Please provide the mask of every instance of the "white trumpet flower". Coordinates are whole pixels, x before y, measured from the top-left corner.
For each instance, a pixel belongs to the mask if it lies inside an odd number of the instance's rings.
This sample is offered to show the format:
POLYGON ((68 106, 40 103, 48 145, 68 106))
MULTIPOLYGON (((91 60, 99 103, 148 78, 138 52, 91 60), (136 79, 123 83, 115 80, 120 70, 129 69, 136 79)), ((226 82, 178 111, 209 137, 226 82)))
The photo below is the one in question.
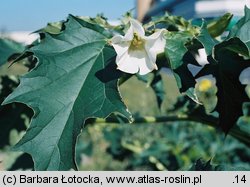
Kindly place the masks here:
POLYGON ((154 69, 158 70, 156 63, 157 54, 162 53, 164 50, 165 44, 165 40, 163 36, 165 29, 162 29, 149 36, 145 36, 145 31, 141 24, 136 20, 130 18, 130 26, 125 36, 119 35, 114 36, 111 40, 111 43, 115 50, 117 54, 116 60, 117 68, 118 69, 124 72, 133 74, 138 73, 141 75, 144 75, 154 70, 154 69))

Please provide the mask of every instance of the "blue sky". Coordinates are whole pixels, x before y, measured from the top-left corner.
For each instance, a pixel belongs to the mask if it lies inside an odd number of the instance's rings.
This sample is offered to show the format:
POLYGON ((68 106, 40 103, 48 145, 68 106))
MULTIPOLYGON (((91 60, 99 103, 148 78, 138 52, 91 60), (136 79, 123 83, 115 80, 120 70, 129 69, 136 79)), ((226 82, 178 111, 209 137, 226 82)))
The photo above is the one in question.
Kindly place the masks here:
POLYGON ((64 20, 68 14, 83 16, 94 16, 98 13, 102 13, 111 20, 115 20, 119 18, 127 11, 135 7, 135 0, 2 0, 0 4, 0 30, 13 31, 33 31, 38 29, 44 26, 49 22, 64 20))

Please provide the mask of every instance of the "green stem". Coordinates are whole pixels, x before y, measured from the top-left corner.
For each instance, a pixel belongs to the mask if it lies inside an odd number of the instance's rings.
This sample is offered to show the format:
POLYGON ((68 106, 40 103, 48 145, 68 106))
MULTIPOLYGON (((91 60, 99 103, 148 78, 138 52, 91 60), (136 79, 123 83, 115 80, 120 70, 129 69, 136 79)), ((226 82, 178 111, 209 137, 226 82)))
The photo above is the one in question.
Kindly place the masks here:
MULTIPOLYGON (((210 126, 216 128, 218 128, 218 123, 217 118, 211 116, 204 118, 193 116, 179 115, 181 116, 162 116, 156 117, 150 116, 140 117, 134 118, 133 124, 146 123, 157 124, 155 123, 173 122, 180 121, 191 122, 195 122, 210 126)), ((228 134, 242 142, 248 146, 250 145, 250 134, 247 132, 240 129, 236 126, 231 129, 228 134)), ((120 123, 120 122, 117 118, 109 117, 110 118, 103 119, 99 118, 95 120, 95 123, 120 123)), ((124 119, 124 123, 130 123, 125 120, 124 119)))
MULTIPOLYGON (((160 123, 164 122, 179 121, 187 121, 188 118, 184 116, 168 116, 170 117, 164 116, 155 117, 151 116, 147 116, 143 117, 140 117, 134 118, 133 124, 144 123, 160 123)), ((99 118, 96 119, 95 123, 118 123, 120 122, 117 118, 109 117, 105 119, 99 118)), ((125 120, 124 119, 125 123, 130 123, 125 120)))

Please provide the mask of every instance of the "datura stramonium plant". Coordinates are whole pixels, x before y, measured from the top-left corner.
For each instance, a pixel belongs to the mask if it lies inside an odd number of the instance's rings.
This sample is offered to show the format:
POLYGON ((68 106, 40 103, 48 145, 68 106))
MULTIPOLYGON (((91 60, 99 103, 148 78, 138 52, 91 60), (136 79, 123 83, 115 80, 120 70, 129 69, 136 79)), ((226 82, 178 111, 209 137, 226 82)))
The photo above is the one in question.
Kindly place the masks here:
POLYGON ((130 18, 130 26, 125 36, 119 35, 114 36, 111 40, 111 43, 115 50, 117 54, 116 61, 118 67, 116 68, 124 72, 133 74, 138 73, 141 75, 144 75, 154 70, 154 69, 158 70, 156 63, 157 54, 164 52, 165 43, 164 34, 165 29, 159 30, 149 36, 145 36, 145 31, 141 24, 136 20, 130 18))

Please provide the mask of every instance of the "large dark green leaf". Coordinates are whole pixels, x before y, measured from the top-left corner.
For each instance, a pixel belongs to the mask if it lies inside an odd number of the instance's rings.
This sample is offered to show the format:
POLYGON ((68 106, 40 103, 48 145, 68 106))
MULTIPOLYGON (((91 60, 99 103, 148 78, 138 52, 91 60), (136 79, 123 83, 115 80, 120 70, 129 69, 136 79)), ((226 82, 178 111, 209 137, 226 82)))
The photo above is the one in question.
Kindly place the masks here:
POLYGON ((214 57, 217 63, 211 63, 205 66, 199 73, 197 77, 206 75, 211 74, 216 78, 216 85, 218 89, 217 94, 218 101, 215 109, 219 114, 219 126, 224 130, 222 131, 228 132, 237 121, 239 117, 243 115, 242 108, 243 103, 249 101, 249 99, 245 91, 245 86, 240 83, 239 78, 241 72, 246 68, 250 66, 250 61, 243 58, 243 56, 236 53, 234 49, 238 47, 238 49, 244 49, 244 43, 237 38, 233 38, 219 44, 215 46, 214 51, 214 57))
POLYGON ((75 146, 77 137, 81 130, 86 119, 96 117, 104 118, 113 112, 119 112, 131 119, 131 116, 121 99, 117 86, 117 80, 105 82, 96 77, 96 73, 105 67, 115 55, 114 49, 106 46, 106 39, 111 36, 100 26, 86 22, 73 16, 69 16, 68 20, 64 25, 65 30, 56 35, 45 33, 45 37, 40 43, 29 50, 38 58, 39 64, 29 73, 21 78, 20 86, 4 101, 4 104, 14 102, 21 102, 26 104, 31 107, 35 111, 30 127, 25 135, 15 147, 15 150, 27 152, 32 155, 36 170, 63 170, 76 169, 75 158, 75 146))

